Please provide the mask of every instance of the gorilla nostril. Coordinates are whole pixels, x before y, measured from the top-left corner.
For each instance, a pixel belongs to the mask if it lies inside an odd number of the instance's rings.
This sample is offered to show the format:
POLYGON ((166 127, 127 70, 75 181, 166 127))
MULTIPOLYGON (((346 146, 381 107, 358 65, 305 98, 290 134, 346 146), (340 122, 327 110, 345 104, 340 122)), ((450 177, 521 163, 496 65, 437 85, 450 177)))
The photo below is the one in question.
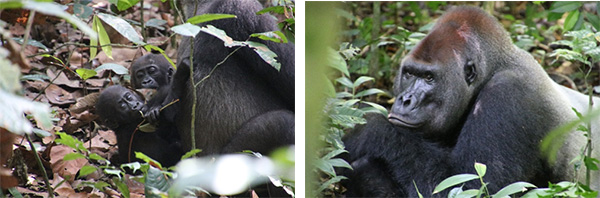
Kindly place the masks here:
POLYGON ((407 107, 408 106, 412 103, 411 102, 410 98, 406 99, 405 99, 402 104, 403 104, 403 106, 407 107))

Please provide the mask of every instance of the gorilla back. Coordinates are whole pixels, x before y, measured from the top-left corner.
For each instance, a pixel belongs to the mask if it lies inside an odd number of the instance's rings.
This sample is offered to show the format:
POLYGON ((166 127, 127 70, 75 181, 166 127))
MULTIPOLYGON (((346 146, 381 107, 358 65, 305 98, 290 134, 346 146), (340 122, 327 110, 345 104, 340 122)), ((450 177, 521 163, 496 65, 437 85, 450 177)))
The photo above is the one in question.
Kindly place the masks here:
MULTIPOLYGON (((370 119, 366 126, 359 127, 345 138, 346 144, 354 170, 363 170, 356 173, 348 173, 350 180, 349 188, 357 188, 357 196, 372 196, 374 192, 380 195, 417 196, 415 184, 425 196, 432 196, 433 188, 444 179, 455 174, 474 173, 473 162, 486 163, 488 170, 484 180, 490 184, 486 187, 493 193, 508 184, 518 181, 527 181, 543 187, 548 181, 555 182, 575 179, 575 175, 586 175, 581 172, 576 174, 571 162, 585 145, 585 137, 580 133, 570 133, 558 154, 558 161, 552 165, 540 151, 540 142, 550 131, 577 118, 571 106, 584 113, 588 111, 587 96, 559 85, 552 81, 531 55, 512 44, 510 37, 497 20, 478 8, 470 7, 458 7, 444 14, 429 33, 404 59, 395 81, 394 92, 398 95, 387 120, 381 116, 370 119), (369 181, 398 187, 385 192, 368 190, 371 186, 360 181, 369 181)), ((592 186, 596 191, 600 188, 600 174, 594 170, 592 186)), ((593 136, 599 137, 600 131, 597 118, 592 124, 593 136)), ((465 184, 468 189, 479 188, 478 181, 465 184)), ((592 145, 600 145, 600 138, 595 138, 592 145)), ((593 157, 600 158, 599 150, 595 149, 593 157)), ((594 97, 597 110, 600 99, 594 97)))
MULTIPOLYGON (((250 39, 266 45, 278 55, 277 59, 281 64, 281 70, 278 71, 266 63, 251 49, 244 47, 237 51, 227 58, 226 57, 236 49, 225 47, 222 41, 211 35, 200 32, 194 39, 194 82, 198 82, 207 75, 220 62, 226 59, 207 79, 194 88, 189 81, 180 82, 185 70, 179 71, 183 67, 189 67, 190 45, 190 38, 184 38, 178 52, 178 70, 174 78, 174 88, 183 90, 180 97, 181 108, 178 112, 177 125, 181 127, 183 145, 186 150, 191 149, 191 141, 186 141, 190 136, 191 107, 193 103, 192 89, 196 89, 197 95, 195 118, 196 147, 203 150, 202 155, 220 153, 227 143, 239 133, 244 133, 238 130, 245 122, 254 117, 275 110, 285 110, 294 111, 294 44, 281 44, 250 39)), ((249 0, 228 0, 224 1, 184 1, 184 8, 187 16, 198 15, 208 13, 236 14, 237 18, 212 21, 202 25, 212 25, 224 31, 235 40, 246 40, 250 38, 250 34, 278 30, 275 21, 270 16, 254 14, 263 8, 257 1, 249 0)), ((294 144, 288 140, 287 144, 294 144)))

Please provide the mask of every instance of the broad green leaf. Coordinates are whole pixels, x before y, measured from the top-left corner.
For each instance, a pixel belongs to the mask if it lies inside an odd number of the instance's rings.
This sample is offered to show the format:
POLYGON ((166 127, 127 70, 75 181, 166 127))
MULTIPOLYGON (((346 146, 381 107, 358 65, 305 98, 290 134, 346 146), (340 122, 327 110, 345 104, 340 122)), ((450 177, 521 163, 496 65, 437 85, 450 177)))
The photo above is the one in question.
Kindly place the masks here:
POLYGON ((93 70, 99 72, 103 70, 111 70, 117 74, 122 75, 128 74, 129 73, 128 69, 121 65, 113 63, 106 63, 102 65, 93 70))
POLYGON ((145 46, 144 44, 144 49, 149 52, 154 51, 152 50, 160 52, 171 65, 172 65, 174 69, 178 69, 177 68, 174 62, 165 54, 164 50, 156 46, 148 44, 146 44, 145 46))
POLYGON ((74 138, 74 137, 63 132, 56 132, 57 136, 58 134, 60 138, 55 140, 56 143, 62 144, 70 147, 71 148, 75 149, 80 152, 84 153, 88 151, 83 145, 83 144, 84 143, 79 140, 74 138))
POLYGON ((536 186, 530 183, 524 182, 515 182, 503 188, 495 194, 491 196, 493 197, 491 198, 503 198, 513 194, 527 191, 527 188, 536 188, 536 186))
POLYGON ((342 167, 350 169, 352 169, 351 165, 349 164, 345 160, 338 158, 333 158, 335 159, 330 159, 329 162, 332 166, 337 167, 342 167))
POLYGON ((374 78, 372 77, 366 76, 362 76, 360 77, 354 82, 352 87, 355 88, 356 88, 362 84, 368 81, 374 81, 374 78))
POLYGON ((151 164, 155 164, 156 165, 162 169, 163 167, 159 162, 140 152, 135 152, 135 157, 142 160, 147 163, 151 164))
POLYGON ((341 78, 337 78, 336 81, 341 84, 348 88, 352 89, 356 88, 352 85, 354 84, 346 77, 339 77, 341 78))
POLYGON ((288 43, 288 41, 285 35, 280 31, 273 31, 269 32, 257 33, 251 34, 251 37, 257 37, 260 39, 268 41, 272 41, 278 43, 288 43))
POLYGON ((137 172, 136 171, 141 169, 142 165, 138 162, 130 162, 132 163, 122 164, 121 166, 122 170, 124 167, 130 168, 129 169, 133 170, 133 172, 137 172))
POLYGON ((335 171, 333 167, 328 161, 329 160, 318 159, 313 163, 315 163, 315 167, 322 171, 323 172, 331 176, 335 176, 336 175, 335 171))
POLYGON ((148 27, 152 27, 156 28, 160 30, 163 30, 166 29, 162 26, 164 25, 168 22, 167 21, 160 19, 156 19, 154 18, 147 21, 146 20, 145 26, 148 27))
POLYGON ((455 185, 461 184, 472 180, 480 178, 476 175, 472 174, 458 174, 460 175, 455 175, 445 179, 439 184, 435 187, 433 194, 439 193, 440 192, 446 189, 455 185))
MULTIPOLYGON (((98 40, 101 47, 105 54, 111 59, 113 59, 112 56, 112 46, 108 45, 111 44, 110 39, 108 35, 103 26, 103 25, 98 17, 94 17, 95 23, 96 21, 94 29, 97 31, 98 35, 98 40)), ((95 15, 98 16, 100 15, 95 15)))
POLYGON ((2 1, 4 2, 0 2, 0 10, 10 9, 14 9, 21 8, 25 5, 22 4, 24 3, 20 1, 2 1))
POLYGON ((584 156, 584 162, 587 169, 592 170, 598 170, 598 165, 600 162, 599 160, 595 158, 591 158, 587 156, 584 156))
POLYGON ((153 125, 149 123, 146 123, 142 125, 139 128, 139 129, 141 132, 150 133, 156 132, 156 127, 153 125))
POLYGON ((328 63, 328 67, 329 66, 341 72, 346 76, 350 76, 346 62, 340 53, 330 48, 327 49, 328 55, 328 60, 327 58, 328 63))
POLYGON ((470 189, 472 190, 467 190, 459 193, 455 198, 469 198, 474 197, 480 194, 480 191, 475 189, 470 189))
POLYGON ((90 69, 82 68, 78 68, 80 69, 76 69, 76 73, 84 80, 86 80, 96 75, 98 73, 95 71, 90 69))
POLYGON ((145 178, 145 195, 149 197, 157 197, 155 193, 153 193, 155 189, 161 192, 161 193, 165 193, 170 187, 171 186, 169 181, 165 175, 158 169, 151 166, 150 166, 147 172, 147 174, 145 178))
POLYGON ((233 18, 237 18, 236 15, 226 14, 212 14, 208 13, 210 14, 204 14, 195 16, 190 18, 186 21, 187 23, 196 24, 212 21, 222 19, 233 18))
POLYGON ((90 174, 96 171, 98 169, 94 166, 88 165, 84 165, 79 171, 79 177, 82 177, 90 174))
POLYGON ((265 45, 261 43, 249 41, 244 42, 247 43, 248 47, 252 48, 264 61, 270 65, 275 69, 280 72, 281 65, 276 59, 277 55, 272 51, 265 45))
POLYGON ((588 12, 584 12, 585 16, 593 27, 597 30, 600 30, 600 17, 598 15, 594 15, 594 14, 588 12))
POLYGON ((188 23, 183 23, 185 24, 177 25, 171 28, 172 31, 183 36, 187 36, 194 37, 200 32, 200 28, 199 26, 188 23))
POLYGON ((111 15, 102 13, 98 13, 98 17, 107 24, 109 25, 123 36, 133 43, 140 45, 144 45, 146 43, 144 43, 142 38, 135 30, 130 24, 121 18, 111 15))
POLYGON ((485 164, 479 163, 475 163, 475 165, 474 166, 479 177, 483 178, 484 177, 486 173, 487 167, 485 164))
POLYGON ((81 19, 88 19, 93 13, 93 9, 90 7, 83 4, 78 3, 74 3, 73 6, 73 14, 81 19))
POLYGON ((122 196, 126 198, 130 198, 130 194, 129 187, 119 178, 121 177, 117 178, 116 177, 112 179, 114 183, 117 187, 122 196))
POLYGON ((568 31, 572 30, 575 25, 579 19, 580 12, 577 10, 576 10, 572 12, 566 17, 564 24, 564 31, 568 31))
POLYGON ((382 90, 374 88, 370 88, 372 89, 365 90, 360 92, 355 95, 356 98, 372 95, 381 93, 385 93, 382 90))
POLYGON ((99 189, 101 191, 105 190, 104 189, 104 187, 110 187, 110 184, 107 183, 103 181, 96 181, 94 184, 94 188, 99 189))
POLYGON ((232 38, 227 35, 225 31, 222 30, 211 25, 208 25, 205 27, 200 28, 200 31, 207 33, 216 37, 223 41, 225 46, 230 47, 244 45, 237 42, 235 42, 232 38))
POLYGON ((82 32, 90 37, 90 39, 97 37, 97 34, 84 22, 80 20, 76 17, 64 11, 68 7, 52 2, 43 2, 29 1, 25 1, 23 5, 23 9, 34 10, 43 14, 47 15, 56 16, 65 19, 65 20, 81 30, 82 32))
POLYGON ((80 153, 69 153, 67 154, 63 157, 64 162, 65 161, 73 160, 77 159, 81 159, 85 158, 85 155, 84 155, 80 153))
POLYGON ((279 14, 284 14, 285 12, 285 8, 282 6, 271 6, 273 7, 268 7, 261 10, 256 13, 258 15, 260 15, 266 13, 271 12, 279 14))
MULTIPOLYGON (((38 41, 30 39, 29 41, 28 39, 27 45, 28 45, 44 49, 44 50, 48 50, 48 49, 45 45, 38 41)), ((14 40, 19 44, 23 44, 23 38, 11 38, 14 40)))
POLYGON ((34 128, 33 129, 32 131, 37 135, 41 137, 47 137, 52 135, 52 134, 46 131, 40 129, 34 128))
MULTIPOLYGON (((90 48, 90 60, 92 60, 96 57, 98 49, 98 48, 94 46, 98 46, 98 38, 97 37, 91 38, 90 39, 90 46, 93 46, 91 47, 90 48)), ((95 33, 96 32, 98 31, 97 28, 98 25, 96 24, 99 22, 96 18, 98 17, 96 16, 94 16, 92 20, 92 27, 95 33)), ((48 56, 50 56, 49 54, 48 56)))
POLYGON ((581 2, 573 1, 559 1, 553 3, 550 9, 551 12, 559 13, 563 13, 572 11, 577 9, 582 6, 581 2))
POLYGON ((139 2, 139 0, 118 0, 116 4, 119 11, 122 11, 130 8, 139 2))
POLYGON ((0 109, 2 109, 2 116, 0 116, 0 127, 4 128, 13 133, 20 135, 27 133, 30 134, 33 129, 31 122, 23 115, 26 113, 30 113, 35 119, 37 124, 44 129, 50 129, 52 126, 51 114, 49 105, 38 102, 33 102, 29 99, 9 93, 2 89, 0 89, 0 109))
POLYGON ((200 149, 194 149, 190 151, 185 153, 181 158, 182 160, 185 159, 192 157, 196 154, 202 152, 202 150, 200 149))
POLYGON ((90 153, 89 158, 93 160, 100 161, 108 161, 108 160, 102 157, 95 153, 90 153))

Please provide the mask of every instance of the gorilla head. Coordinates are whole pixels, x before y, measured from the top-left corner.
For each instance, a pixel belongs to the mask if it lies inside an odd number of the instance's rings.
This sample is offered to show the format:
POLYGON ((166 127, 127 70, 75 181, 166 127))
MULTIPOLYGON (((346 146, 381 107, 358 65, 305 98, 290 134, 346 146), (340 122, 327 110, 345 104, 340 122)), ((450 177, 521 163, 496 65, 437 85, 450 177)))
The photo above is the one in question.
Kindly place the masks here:
POLYGON ((158 89, 158 88, 169 84, 171 78, 174 72, 174 70, 171 65, 162 54, 149 54, 143 56, 139 58, 132 64, 131 69, 131 82, 134 88, 138 89, 143 88, 158 89))
POLYGON ((489 62, 494 60, 486 60, 486 57, 497 57, 502 49, 511 50, 511 42, 508 36, 498 23, 488 23, 496 20, 479 9, 469 7, 459 12, 450 12, 443 18, 438 21, 430 34, 422 40, 420 44, 405 57, 395 81, 394 93, 398 95, 389 115, 389 119, 393 124, 423 132, 426 137, 446 135, 461 123, 461 119, 469 110, 481 87, 485 85, 491 77, 490 74, 501 68, 491 68, 489 62), (498 46, 497 49, 489 49, 481 50, 482 46, 498 46), (495 38, 494 40, 481 38, 495 38))
POLYGON ((109 126, 109 128, 115 128, 133 123, 133 124, 137 124, 142 118, 142 114, 145 110, 144 99, 140 95, 133 91, 122 86, 116 85, 107 88, 102 92, 98 99, 96 106, 97 114, 102 118, 105 125, 109 126), (134 121, 139 120, 138 122, 134 121))

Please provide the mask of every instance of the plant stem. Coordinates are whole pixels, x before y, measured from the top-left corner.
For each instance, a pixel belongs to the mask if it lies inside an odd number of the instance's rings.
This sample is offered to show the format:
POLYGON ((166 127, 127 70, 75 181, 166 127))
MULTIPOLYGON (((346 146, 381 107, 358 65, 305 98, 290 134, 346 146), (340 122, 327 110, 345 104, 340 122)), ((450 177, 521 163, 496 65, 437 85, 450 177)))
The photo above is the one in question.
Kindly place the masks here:
POLYGON ((50 184, 47 173, 43 164, 35 148, 29 135, 30 134, 25 134, 25 136, 31 148, 38 165, 43 175, 44 181, 48 191, 49 197, 54 197, 53 190, 50 184))

